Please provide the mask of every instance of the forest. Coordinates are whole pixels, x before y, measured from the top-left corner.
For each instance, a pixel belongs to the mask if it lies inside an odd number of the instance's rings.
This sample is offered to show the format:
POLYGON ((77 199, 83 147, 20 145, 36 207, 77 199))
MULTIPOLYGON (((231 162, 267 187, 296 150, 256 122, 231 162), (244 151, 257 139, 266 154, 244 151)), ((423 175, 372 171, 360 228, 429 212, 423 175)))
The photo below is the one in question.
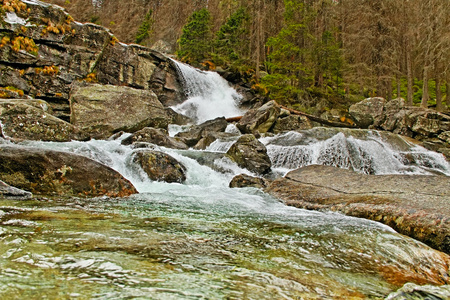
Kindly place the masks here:
POLYGON ((163 42, 178 59, 201 68, 230 70, 239 75, 246 84, 257 92, 288 106, 315 113, 334 107, 345 107, 366 97, 379 96, 388 99, 403 97, 409 105, 418 105, 442 111, 448 111, 450 87, 450 1, 443 0, 251 0, 134 0, 125 2, 116 0, 48 0, 63 7, 78 20, 100 24, 110 28, 119 39, 128 43, 137 43, 148 46, 163 42))

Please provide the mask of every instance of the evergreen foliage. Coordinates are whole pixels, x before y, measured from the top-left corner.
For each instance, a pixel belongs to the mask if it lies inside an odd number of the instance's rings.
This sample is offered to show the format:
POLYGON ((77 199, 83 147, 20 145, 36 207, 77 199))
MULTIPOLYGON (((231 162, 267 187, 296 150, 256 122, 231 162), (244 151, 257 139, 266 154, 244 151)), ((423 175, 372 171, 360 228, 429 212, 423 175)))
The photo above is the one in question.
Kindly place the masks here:
MULTIPOLYGON (((270 97, 282 103, 293 104, 312 105, 314 98, 324 98, 337 97, 339 93, 339 85, 341 81, 342 55, 339 45, 335 38, 336 29, 329 29, 323 24, 321 28, 315 24, 320 17, 315 9, 303 1, 297 0, 285 0, 284 26, 276 36, 269 38, 266 44, 269 50, 266 64, 269 74, 262 78, 262 83, 270 93, 270 97)), ((322 5, 329 5, 332 3, 324 1, 322 5)))
POLYGON ((266 64, 270 75, 263 77, 262 82, 269 92, 272 98, 282 103, 291 102, 296 102, 300 100, 303 95, 303 90, 310 85, 313 75, 310 68, 308 68, 308 60, 306 59, 309 53, 306 45, 311 43, 312 36, 309 33, 303 13, 305 8, 303 1, 293 0, 285 0, 285 14, 284 16, 285 24, 277 36, 269 38, 266 44, 270 51, 266 64))
POLYGON ((240 8, 231 15, 216 33, 216 37, 214 41, 214 59, 216 63, 223 64, 240 64, 246 53, 248 53, 248 42, 247 38, 248 34, 248 22, 250 17, 244 8, 240 8))
POLYGON ((146 15, 144 19, 137 32, 135 41, 138 45, 139 44, 143 41, 151 36, 153 32, 153 25, 155 21, 152 17, 153 12, 151 9, 146 15))
POLYGON ((179 48, 177 52, 177 57, 183 61, 196 65, 200 63, 210 56, 211 52, 211 42, 212 40, 210 18, 210 12, 205 7, 193 13, 189 18, 185 26, 183 27, 181 36, 178 42, 179 48))

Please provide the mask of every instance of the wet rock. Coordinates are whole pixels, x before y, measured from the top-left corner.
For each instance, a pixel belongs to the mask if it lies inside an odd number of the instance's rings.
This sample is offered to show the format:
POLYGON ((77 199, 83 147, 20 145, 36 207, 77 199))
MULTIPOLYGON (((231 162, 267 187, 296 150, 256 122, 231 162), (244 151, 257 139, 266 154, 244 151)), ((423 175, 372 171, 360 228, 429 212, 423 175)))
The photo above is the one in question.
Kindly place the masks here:
POLYGON ((176 182, 181 183, 186 180, 186 168, 179 162, 171 156, 167 154, 158 151, 146 150, 140 150, 135 153, 133 157, 133 161, 139 164, 149 177, 151 180, 158 181, 163 181, 171 183, 176 182))
POLYGON ((89 133, 93 138, 104 139, 119 131, 134 132, 145 127, 166 128, 170 120, 164 108, 152 91, 135 89, 128 87, 108 85, 82 83, 75 86, 70 99, 71 111, 71 123, 79 127, 85 132, 89 133))
POLYGON ((136 132, 122 141, 122 145, 129 145, 135 143, 143 142, 150 143, 160 146, 176 149, 188 149, 188 146, 181 141, 178 140, 169 136, 167 130, 159 128, 146 127, 146 128, 140 130, 136 132))
POLYGON ((205 137, 203 137, 194 145, 193 149, 200 150, 204 150, 215 141, 217 140, 217 138, 214 134, 210 134, 205 137))
POLYGON ((133 185, 114 170, 102 164, 85 157, 71 153, 34 148, 4 145, 0 145, 0 180, 10 185, 41 195, 57 195, 87 197, 94 197, 106 195, 112 197, 121 197, 128 196, 137 192, 133 185))
POLYGON ((447 147, 448 145, 448 144, 441 140, 437 138, 431 138, 433 139, 428 139, 422 142, 422 146, 427 149, 432 151, 439 152, 439 150, 447 147))
POLYGON ((406 283, 404 286, 395 292, 391 293, 388 297, 384 298, 387 300, 410 300, 437 299, 435 300, 442 299, 450 299, 450 285, 437 286, 431 285, 419 285, 412 283, 406 283))
POLYGON ((265 174, 269 172, 271 167, 271 162, 267 152, 266 147, 262 143, 257 140, 255 136, 250 134, 247 134, 240 137, 230 148, 227 152, 227 155, 241 167, 246 169, 257 174, 265 174))
POLYGON ((369 128, 369 126, 374 125, 383 114, 384 107, 385 103, 385 99, 378 97, 369 98, 362 101, 353 105, 349 107, 349 112, 355 121, 358 127, 363 128, 369 128))
POLYGON ((245 134, 249 133, 253 134, 257 132, 262 133, 269 131, 277 119, 280 113, 280 108, 275 101, 271 101, 258 108, 248 110, 241 120, 236 125, 241 132, 245 134))
POLYGON ((186 125, 193 122, 192 121, 189 117, 176 112, 171 108, 170 107, 166 108, 166 110, 167 115, 171 118, 170 124, 182 125, 186 125))
POLYGON ((5 67, 0 66, 0 86, 11 86, 15 88, 24 92, 28 92, 30 91, 30 87, 26 80, 21 77, 19 71, 16 70, 10 67, 3 66, 5 67))
POLYGON ((397 98, 392 100, 385 103, 384 112, 384 116, 377 120, 377 123, 380 123, 380 127, 384 130, 391 131, 392 133, 396 127, 397 123, 397 119, 396 114, 402 110, 406 105, 405 100, 402 98, 397 98))
POLYGON ((241 174, 236 176, 231 180, 231 181, 229 185, 230 188, 236 188, 251 187, 258 188, 262 189, 267 187, 268 182, 264 179, 259 177, 255 177, 245 174, 241 174))
POLYGON ((199 151, 187 150, 188 151, 183 151, 183 155, 192 159, 196 161, 201 165, 206 166, 218 172, 223 173, 228 173, 233 172, 222 164, 217 162, 223 161, 224 159, 229 160, 224 153, 214 152, 203 151, 199 151))
POLYGON ((285 177, 274 181, 265 191, 283 200, 289 205, 309 209, 339 211, 352 216, 361 217, 381 222, 390 226, 401 233, 410 236, 446 253, 450 253, 450 210, 449 201, 450 179, 446 176, 394 175, 364 175, 348 170, 325 166, 308 166, 288 173, 285 177))
POLYGON ((221 140, 223 141, 227 140, 232 139, 238 135, 238 134, 233 133, 229 132, 208 132, 205 136, 200 139, 194 147, 193 145, 193 149, 200 150, 204 150, 214 142, 217 140, 221 140))
POLYGON ((437 137, 443 141, 446 141, 444 142, 450 143, 450 131, 446 131, 442 133, 437 137))
POLYGON ((281 132, 286 131, 305 130, 313 128, 313 126, 311 122, 306 116, 288 115, 288 116, 281 118, 281 117, 277 119, 274 126, 272 130, 272 132, 276 134, 281 132))
MULTIPOLYGON (((82 24, 74 21, 61 7, 48 4, 38 1, 26 1, 27 8, 17 12, 17 18, 24 21, 24 25, 6 21, 8 14, 0 14, 0 29, 5 40, 0 49, 0 87, 13 87, 24 93, 20 97, 28 96, 34 98, 42 98, 49 102, 55 112, 55 116, 67 121, 70 119, 69 98, 72 84, 79 81, 97 82, 103 84, 132 87, 138 89, 152 90, 163 104, 167 106, 178 104, 186 99, 177 73, 177 69, 169 58, 151 49, 137 45, 126 45, 119 42, 109 30, 104 27, 90 23, 82 24), (18 52, 14 47, 20 43, 21 48, 18 52)), ((20 98, 15 96, 14 92, 6 91, 8 98, 20 98)))
POLYGON ((121 85, 126 85, 140 89, 151 89, 157 96, 159 101, 165 106, 171 106, 179 104, 185 99, 183 92, 182 86, 179 80, 176 68, 171 60, 160 53, 145 47, 138 45, 126 45, 119 43, 115 43, 114 45, 110 45, 105 48, 98 62, 97 68, 98 70, 97 74, 99 82, 104 84, 121 85))
POLYGON ((207 121, 199 125, 192 126, 189 130, 185 132, 181 132, 175 135, 177 137, 184 141, 189 147, 195 146, 202 138, 207 137, 210 133, 224 132, 228 124, 224 117, 220 117, 215 119, 207 121))
POLYGON ((51 109, 47 102, 35 99, 0 99, 0 120, 3 125, 3 132, 8 138, 17 139, 51 141, 63 142, 73 140, 84 140, 89 139, 87 135, 83 133, 76 127, 48 113, 51 109))
POLYGON ((24 200, 32 198, 32 193, 13 187, 7 184, 0 180, 0 198, 3 198, 17 200, 24 200))

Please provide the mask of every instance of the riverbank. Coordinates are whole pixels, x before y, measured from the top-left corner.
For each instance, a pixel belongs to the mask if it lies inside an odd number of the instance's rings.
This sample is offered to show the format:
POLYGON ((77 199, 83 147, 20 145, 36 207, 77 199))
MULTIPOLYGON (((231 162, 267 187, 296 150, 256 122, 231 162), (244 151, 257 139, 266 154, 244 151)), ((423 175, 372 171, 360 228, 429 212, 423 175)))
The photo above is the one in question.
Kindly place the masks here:
POLYGON ((311 210, 330 211, 336 211, 351 216, 369 219, 388 225, 400 233, 412 237, 448 254, 450 253, 450 200, 448 192, 450 188, 450 179, 446 176, 396 175, 369 175, 359 174, 349 170, 325 166, 313 165, 289 172, 285 177, 276 180, 265 190, 283 201, 288 205, 311 210))

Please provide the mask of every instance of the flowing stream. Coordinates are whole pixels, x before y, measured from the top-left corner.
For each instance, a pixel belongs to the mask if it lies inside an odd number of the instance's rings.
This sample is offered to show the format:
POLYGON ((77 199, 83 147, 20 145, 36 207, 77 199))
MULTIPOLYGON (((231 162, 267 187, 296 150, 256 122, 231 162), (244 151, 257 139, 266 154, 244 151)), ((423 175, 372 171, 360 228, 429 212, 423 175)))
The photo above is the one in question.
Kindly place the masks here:
MULTIPOLYGON (((23 201, 0 200, 0 299, 7 299, 383 299, 406 283, 439 285, 448 280, 450 257, 415 240, 404 236, 379 223, 332 213, 308 211, 286 206, 270 196, 254 188, 232 189, 227 186, 232 177, 243 171, 230 162, 217 159, 216 164, 229 164, 228 171, 219 173, 191 158, 193 150, 175 150, 156 147, 180 161, 187 169, 187 181, 182 184, 150 181, 132 160, 134 148, 120 144, 124 136, 116 140, 60 143, 40 142, 23 142, 24 145, 71 152, 86 156, 114 168, 134 184, 140 193, 129 197, 112 199, 105 197, 90 199, 68 198, 46 198, 23 201)), ((278 146, 277 136, 263 140, 271 152, 278 152, 269 148, 278 146)), ((292 146, 284 142, 283 147, 298 147, 298 141, 293 141, 295 134, 291 133, 292 146)), ((298 165, 280 164, 280 168, 294 168, 298 165)), ((223 152, 227 147, 224 140, 219 152, 223 152)))

